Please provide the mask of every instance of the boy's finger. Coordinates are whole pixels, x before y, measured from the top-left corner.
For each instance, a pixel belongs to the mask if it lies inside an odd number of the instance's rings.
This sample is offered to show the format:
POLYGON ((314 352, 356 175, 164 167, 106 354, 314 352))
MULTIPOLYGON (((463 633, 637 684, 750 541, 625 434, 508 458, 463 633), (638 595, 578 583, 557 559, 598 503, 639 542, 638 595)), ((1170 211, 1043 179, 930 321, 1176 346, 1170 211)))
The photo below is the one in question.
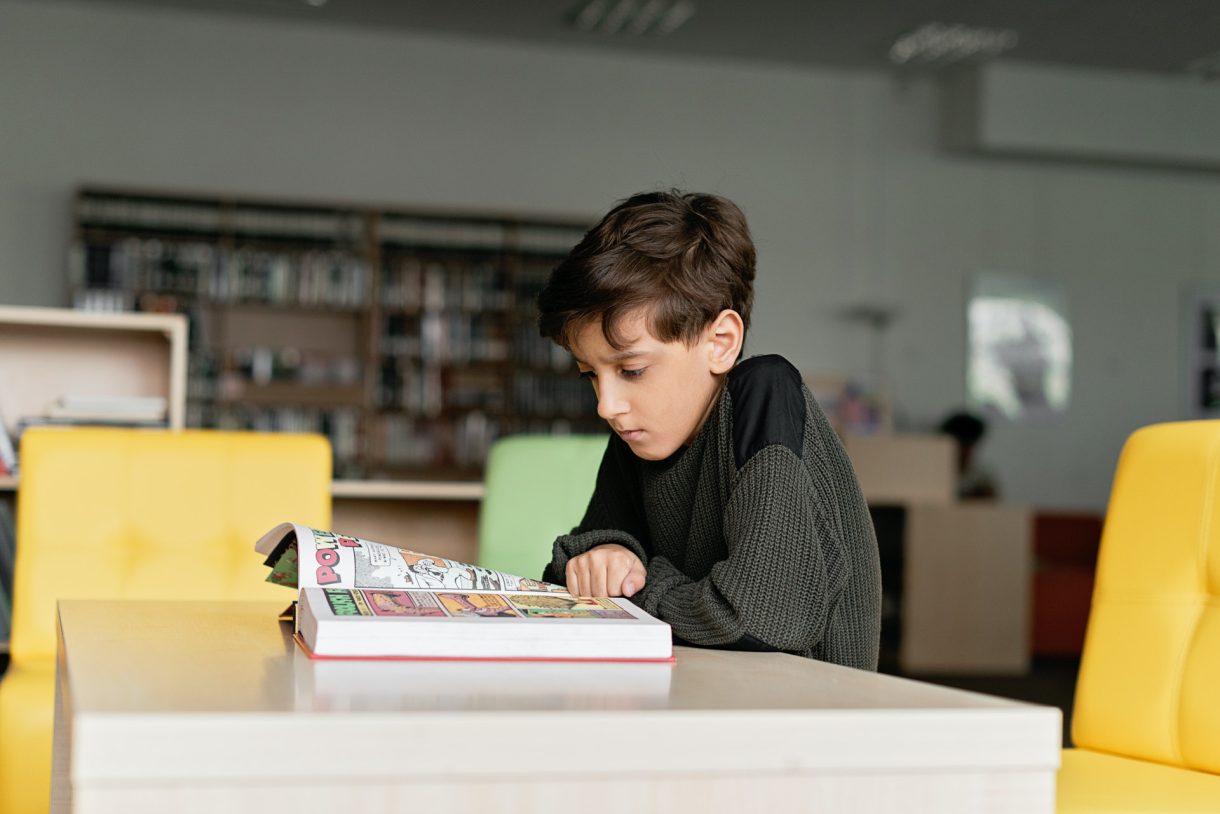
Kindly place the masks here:
POLYGON ((623 595, 623 584, 630 572, 630 568, 620 563, 616 562, 607 566, 607 596, 616 596, 623 595))
POLYGON ((566 584, 569 594, 576 596, 580 596, 579 587, 578 576, 576 572, 575 564, 570 560, 565 569, 566 577, 566 584))
POLYGON ((590 559, 587 555, 583 555, 574 559, 574 574, 576 579, 577 587, 577 591, 568 591, 575 596, 588 596, 592 593, 593 587, 593 580, 594 570, 591 564, 590 559))
POLYGON ((631 597, 645 584, 647 572, 637 560, 636 565, 632 567, 624 578, 622 584, 622 595, 626 597, 631 597))
POLYGON ((599 568, 594 568, 591 576, 589 588, 589 595, 595 597, 604 597, 608 595, 607 592, 606 568, 603 566, 599 568))

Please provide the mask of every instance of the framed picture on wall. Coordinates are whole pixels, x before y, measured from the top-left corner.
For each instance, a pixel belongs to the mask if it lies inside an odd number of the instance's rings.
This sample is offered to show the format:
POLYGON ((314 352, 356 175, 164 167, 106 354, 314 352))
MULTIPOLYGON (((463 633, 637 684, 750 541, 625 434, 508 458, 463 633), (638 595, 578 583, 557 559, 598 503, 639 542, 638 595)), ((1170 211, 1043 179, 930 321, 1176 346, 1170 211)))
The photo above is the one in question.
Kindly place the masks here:
POLYGON ((1072 357, 1072 339, 1065 294, 1055 281, 985 272, 974 279, 967 306, 968 348, 967 395, 972 408, 985 414, 1016 420, 1042 421, 1054 419, 1066 410, 1070 401, 1072 357))
POLYGON ((1220 419, 1220 314, 1220 284, 1191 283, 1183 287, 1181 324, 1184 365, 1183 370, 1183 389, 1184 417, 1191 419, 1220 419))

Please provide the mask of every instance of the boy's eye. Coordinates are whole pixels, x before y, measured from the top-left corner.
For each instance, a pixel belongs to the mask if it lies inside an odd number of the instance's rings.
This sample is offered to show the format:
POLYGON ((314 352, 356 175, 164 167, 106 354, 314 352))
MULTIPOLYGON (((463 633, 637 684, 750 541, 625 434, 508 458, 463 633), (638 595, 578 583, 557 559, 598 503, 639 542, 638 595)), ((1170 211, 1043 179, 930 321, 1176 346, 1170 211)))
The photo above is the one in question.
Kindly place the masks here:
POLYGON ((620 374, 626 378, 639 378, 644 372, 646 368, 639 368, 637 369, 621 369, 620 374))

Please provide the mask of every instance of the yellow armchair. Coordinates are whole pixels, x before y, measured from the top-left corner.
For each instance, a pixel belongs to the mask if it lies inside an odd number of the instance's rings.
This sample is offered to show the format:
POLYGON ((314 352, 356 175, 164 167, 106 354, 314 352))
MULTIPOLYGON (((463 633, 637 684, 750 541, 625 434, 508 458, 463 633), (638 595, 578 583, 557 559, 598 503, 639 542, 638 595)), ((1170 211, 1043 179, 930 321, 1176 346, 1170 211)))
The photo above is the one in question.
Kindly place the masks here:
POLYGON ((273 524, 289 520, 320 528, 330 527, 331 451, 323 436, 237 432, 38 428, 27 431, 21 445, 22 472, 17 505, 17 547, 10 666, 0 686, 0 811, 10 814, 48 810, 56 646, 56 602, 61 598, 166 599, 291 599, 286 591, 268 584, 252 545, 273 524))
POLYGON ((1058 780, 1058 811, 1071 814, 1111 812, 1220 812, 1220 420, 1155 425, 1135 432, 1125 444, 1117 469, 1104 530, 1073 715, 1072 734, 1076 748, 1065 750, 1058 780))

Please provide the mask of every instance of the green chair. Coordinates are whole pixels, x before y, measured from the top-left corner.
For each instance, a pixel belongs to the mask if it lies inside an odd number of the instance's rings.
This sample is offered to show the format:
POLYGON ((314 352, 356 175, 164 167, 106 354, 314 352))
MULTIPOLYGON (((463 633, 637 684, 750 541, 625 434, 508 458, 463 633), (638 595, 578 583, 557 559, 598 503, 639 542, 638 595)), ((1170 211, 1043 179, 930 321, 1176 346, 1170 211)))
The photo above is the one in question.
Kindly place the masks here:
POLYGON ((592 494, 599 466, 608 442, 608 435, 521 435, 504 438, 494 444, 489 454, 485 477, 485 494, 480 511, 478 564, 508 573, 538 578, 550 560, 552 544, 556 537, 569 532, 582 518, 592 494))

